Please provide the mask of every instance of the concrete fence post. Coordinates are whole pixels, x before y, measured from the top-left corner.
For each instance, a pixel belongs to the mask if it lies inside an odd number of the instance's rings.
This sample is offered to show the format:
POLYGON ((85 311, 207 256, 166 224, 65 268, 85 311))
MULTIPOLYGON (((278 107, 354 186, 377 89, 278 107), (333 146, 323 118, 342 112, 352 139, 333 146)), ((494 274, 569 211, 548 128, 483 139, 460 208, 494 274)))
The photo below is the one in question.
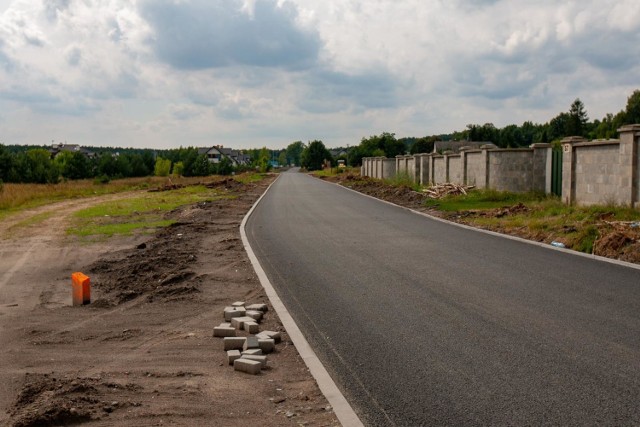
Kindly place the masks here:
POLYGON ((543 143, 536 143, 531 145, 533 152, 533 191, 543 191, 547 194, 552 193, 552 160, 553 150, 551 144, 543 143))
POLYGON ((577 136, 573 136, 562 139, 561 142, 563 149, 563 166, 561 199, 567 204, 574 204, 576 200, 575 152, 573 144, 586 142, 586 139, 577 136))
POLYGON ((468 169, 467 164, 468 160, 467 155, 467 151, 470 147, 461 147, 459 150, 461 158, 461 184, 464 185, 468 185, 467 180, 468 182, 468 169))
POLYGON ((489 151, 494 148, 494 144, 486 144, 481 146, 481 160, 479 170, 479 178, 477 184, 477 188, 485 189, 488 188, 490 180, 490 156, 489 151))
POLYGON ((623 204, 628 202, 631 207, 640 207, 640 150, 639 146, 640 128, 639 124, 622 126, 618 131, 620 135, 620 149, 619 153, 620 171, 620 194, 623 204))

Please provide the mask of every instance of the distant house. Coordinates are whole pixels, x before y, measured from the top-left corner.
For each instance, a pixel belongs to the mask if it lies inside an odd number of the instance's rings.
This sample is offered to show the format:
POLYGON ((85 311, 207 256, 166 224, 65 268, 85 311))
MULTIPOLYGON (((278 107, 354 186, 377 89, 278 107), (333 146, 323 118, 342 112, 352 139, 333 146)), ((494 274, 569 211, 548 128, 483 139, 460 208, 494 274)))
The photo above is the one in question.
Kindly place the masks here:
POLYGON ((57 144, 52 144, 51 148, 48 149, 52 159, 56 157, 63 152, 78 152, 84 154, 88 158, 94 158, 97 154, 93 152, 76 144, 67 144, 59 143, 57 144))
POLYGON ((329 150, 329 151, 333 158, 345 157, 348 156, 348 151, 345 149, 341 148, 339 149, 333 149, 329 150))
POLYGON ((234 166, 240 166, 238 165, 244 166, 249 165, 251 161, 250 157, 246 155, 240 151, 229 148, 219 147, 219 149, 225 157, 229 158, 234 166))
POLYGON ((215 146, 208 148, 206 147, 202 148, 198 148, 198 154, 201 155, 205 155, 210 163, 219 163, 222 158, 223 154, 217 146, 215 146))
POLYGON ((249 165, 251 161, 250 157, 246 155, 240 151, 222 147, 223 146, 215 146, 208 148, 206 147, 202 148, 198 148, 198 155, 205 155, 211 163, 219 163, 223 157, 229 159, 233 166, 244 165, 249 165))
POLYGON ((434 147, 432 153, 442 153, 447 151, 451 151, 455 153, 459 152, 461 148, 466 147, 470 148, 477 149, 484 145, 494 145, 490 142, 466 141, 434 141, 434 147))

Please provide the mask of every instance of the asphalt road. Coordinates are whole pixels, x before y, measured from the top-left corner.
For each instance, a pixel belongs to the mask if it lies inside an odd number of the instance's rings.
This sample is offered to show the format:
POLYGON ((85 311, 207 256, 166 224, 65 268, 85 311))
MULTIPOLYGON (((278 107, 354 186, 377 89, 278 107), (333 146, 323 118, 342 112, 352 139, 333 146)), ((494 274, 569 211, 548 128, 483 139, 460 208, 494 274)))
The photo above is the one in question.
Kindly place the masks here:
POLYGON ((245 227, 251 245, 279 295, 316 352, 365 425, 640 425, 640 271, 441 223, 301 174, 284 172, 264 198, 245 227))

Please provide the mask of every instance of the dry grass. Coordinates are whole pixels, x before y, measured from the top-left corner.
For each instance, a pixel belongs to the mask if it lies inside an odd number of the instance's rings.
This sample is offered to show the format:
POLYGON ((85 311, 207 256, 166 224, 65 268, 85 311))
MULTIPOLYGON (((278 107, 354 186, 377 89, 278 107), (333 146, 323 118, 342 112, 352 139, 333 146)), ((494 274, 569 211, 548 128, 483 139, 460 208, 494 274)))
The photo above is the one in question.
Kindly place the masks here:
POLYGON ((44 205, 64 200, 89 197, 114 193, 158 187, 170 183, 188 185, 198 183, 212 182, 224 178, 217 176, 209 177, 173 177, 169 178, 155 177, 132 178, 116 180, 103 184, 88 180, 69 181, 56 184, 18 184, 4 183, 0 189, 0 218, 18 210, 44 205))

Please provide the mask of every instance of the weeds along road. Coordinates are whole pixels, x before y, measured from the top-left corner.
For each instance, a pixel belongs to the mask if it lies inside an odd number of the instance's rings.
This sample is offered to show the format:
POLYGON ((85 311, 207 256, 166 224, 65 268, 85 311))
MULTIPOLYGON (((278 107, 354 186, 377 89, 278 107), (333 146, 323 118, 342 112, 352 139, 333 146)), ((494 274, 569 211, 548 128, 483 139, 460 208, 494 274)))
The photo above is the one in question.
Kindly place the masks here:
POLYGON ((314 349, 366 425, 590 425, 597 424, 640 425, 640 270, 624 267, 457 227, 427 218, 292 171, 281 176, 260 203, 246 226, 249 240, 272 283, 314 349))

